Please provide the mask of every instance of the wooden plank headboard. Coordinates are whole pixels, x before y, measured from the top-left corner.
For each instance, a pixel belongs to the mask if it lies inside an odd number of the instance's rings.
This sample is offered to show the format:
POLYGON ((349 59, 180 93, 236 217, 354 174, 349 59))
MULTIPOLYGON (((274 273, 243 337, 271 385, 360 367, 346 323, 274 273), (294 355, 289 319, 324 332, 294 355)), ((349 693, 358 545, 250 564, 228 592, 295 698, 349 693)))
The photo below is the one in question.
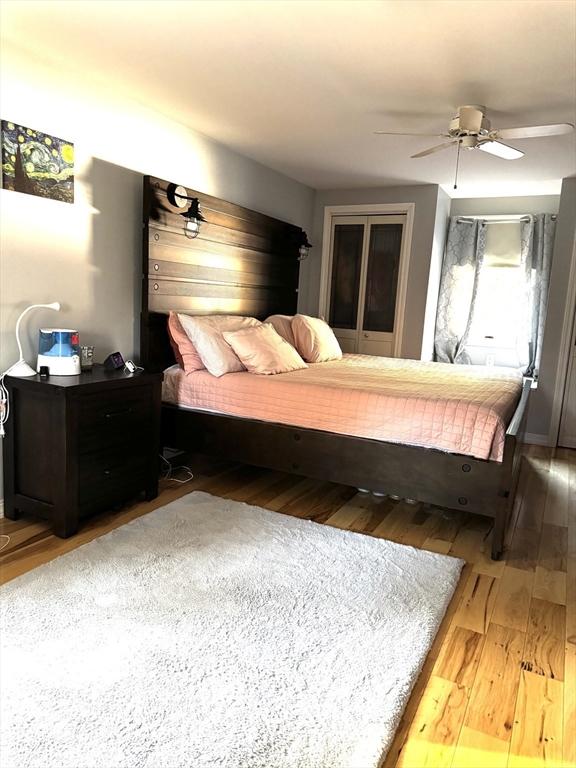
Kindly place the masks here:
POLYGON ((174 362, 166 327, 167 314, 172 310, 190 314, 234 314, 252 316, 263 319, 271 314, 292 314, 296 313, 299 268, 298 251, 303 231, 295 226, 242 207, 190 189, 185 192, 187 196, 198 198, 205 221, 197 238, 189 239, 184 232, 185 221, 180 210, 169 202, 166 191, 170 183, 145 175, 143 187, 143 259, 140 358, 142 365, 149 370, 162 370, 174 362))

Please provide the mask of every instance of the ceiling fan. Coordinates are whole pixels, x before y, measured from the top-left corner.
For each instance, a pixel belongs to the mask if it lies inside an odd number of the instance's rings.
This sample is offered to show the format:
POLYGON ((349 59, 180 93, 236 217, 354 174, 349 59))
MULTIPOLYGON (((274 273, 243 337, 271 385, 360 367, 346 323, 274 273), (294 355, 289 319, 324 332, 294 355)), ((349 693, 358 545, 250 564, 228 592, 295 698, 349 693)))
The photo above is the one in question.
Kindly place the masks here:
POLYGON ((415 158, 420 158, 458 144, 458 151, 461 147, 469 150, 478 149, 508 160, 518 159, 523 156, 523 152, 500 141, 502 139, 523 139, 567 134, 574 129, 574 125, 568 123, 500 129, 492 129, 490 122, 485 115, 486 107, 479 105, 466 105, 458 107, 458 113, 451 119, 447 132, 438 134, 378 131, 374 133, 384 135, 427 136, 435 136, 451 140, 417 153, 410 157, 415 158))

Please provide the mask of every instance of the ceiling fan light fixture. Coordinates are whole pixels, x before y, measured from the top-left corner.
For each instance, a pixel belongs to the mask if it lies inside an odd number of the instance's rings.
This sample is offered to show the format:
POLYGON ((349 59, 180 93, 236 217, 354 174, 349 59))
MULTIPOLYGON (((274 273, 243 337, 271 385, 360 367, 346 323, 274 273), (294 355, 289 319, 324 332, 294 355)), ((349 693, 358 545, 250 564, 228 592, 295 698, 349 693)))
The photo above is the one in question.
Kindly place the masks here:
POLYGON ((477 136, 481 134, 485 135, 489 133, 490 129, 490 122, 485 116, 486 107, 479 105, 466 105, 458 108, 458 112, 451 120, 449 126, 449 131, 450 136, 457 138, 468 136, 477 136))
POLYGON ((484 115, 486 108, 482 105, 466 105, 458 108, 458 114, 457 116, 460 129, 472 134, 477 134, 483 126, 486 121, 484 115))
POLYGON ((471 150, 475 148, 478 144, 478 138, 475 136, 465 136, 460 139, 461 146, 466 149, 471 150))
POLYGON ((494 140, 487 141, 478 143, 478 148, 483 151, 494 155, 504 159, 511 160, 518 159, 522 157, 524 153, 510 146, 494 140))

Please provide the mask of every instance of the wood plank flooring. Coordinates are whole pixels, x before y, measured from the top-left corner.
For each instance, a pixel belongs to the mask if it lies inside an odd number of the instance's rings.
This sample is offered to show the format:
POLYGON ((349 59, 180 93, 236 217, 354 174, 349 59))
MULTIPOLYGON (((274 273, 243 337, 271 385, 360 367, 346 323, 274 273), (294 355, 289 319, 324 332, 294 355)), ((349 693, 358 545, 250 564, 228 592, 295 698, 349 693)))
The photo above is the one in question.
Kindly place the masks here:
POLYGON ((492 768, 576 767, 576 451, 526 447, 507 551, 502 561, 495 563, 489 557, 491 520, 472 515, 359 494, 346 487, 249 467, 211 462, 197 457, 194 461, 195 479, 183 485, 163 480, 159 498, 91 519, 72 539, 61 540, 51 535, 47 525, 30 520, 0 520, 0 532, 10 536, 10 543, 0 552, 0 580, 4 582, 195 489, 257 505, 268 509, 466 559, 462 579, 403 716, 383 768, 492 768))

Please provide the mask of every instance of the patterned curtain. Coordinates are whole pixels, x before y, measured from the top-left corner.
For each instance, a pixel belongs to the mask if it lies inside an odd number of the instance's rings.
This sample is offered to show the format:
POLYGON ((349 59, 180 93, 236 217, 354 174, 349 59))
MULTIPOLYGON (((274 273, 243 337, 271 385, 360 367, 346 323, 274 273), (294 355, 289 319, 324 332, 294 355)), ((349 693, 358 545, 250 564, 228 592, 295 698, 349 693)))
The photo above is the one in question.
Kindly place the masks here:
POLYGON ((530 215, 527 220, 521 222, 521 258, 525 269, 527 296, 527 316, 526 329, 529 348, 529 363, 525 373, 530 376, 537 377, 542 351, 542 342, 547 310, 552 255, 556 226, 556 216, 549 214, 530 215))
POLYGON ((483 220, 451 217, 441 277, 435 333, 435 360, 452 363, 471 363, 465 349, 472 321, 478 286, 479 275, 484 256, 486 235, 486 224, 483 220))

